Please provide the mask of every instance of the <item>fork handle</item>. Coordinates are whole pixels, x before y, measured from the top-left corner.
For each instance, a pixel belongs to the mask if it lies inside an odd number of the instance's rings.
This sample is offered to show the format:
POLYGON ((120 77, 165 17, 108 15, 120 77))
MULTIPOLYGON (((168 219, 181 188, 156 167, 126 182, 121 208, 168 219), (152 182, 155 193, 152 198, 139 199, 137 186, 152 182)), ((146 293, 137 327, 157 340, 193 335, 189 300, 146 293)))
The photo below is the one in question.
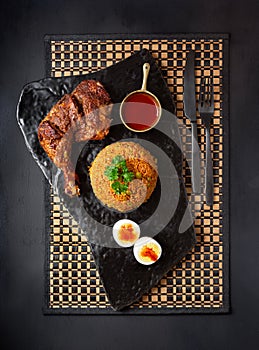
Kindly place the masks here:
POLYGON ((200 194, 201 192, 201 184, 200 165, 200 155, 198 142, 197 133, 197 126, 196 122, 192 122, 191 124, 192 128, 192 188, 194 193, 196 194, 200 194))
POLYGON ((206 160, 205 173, 206 171, 205 178, 205 186, 206 200, 206 204, 210 206, 214 205, 213 204, 213 167, 211 153, 210 134, 210 128, 208 125, 206 128, 206 160))

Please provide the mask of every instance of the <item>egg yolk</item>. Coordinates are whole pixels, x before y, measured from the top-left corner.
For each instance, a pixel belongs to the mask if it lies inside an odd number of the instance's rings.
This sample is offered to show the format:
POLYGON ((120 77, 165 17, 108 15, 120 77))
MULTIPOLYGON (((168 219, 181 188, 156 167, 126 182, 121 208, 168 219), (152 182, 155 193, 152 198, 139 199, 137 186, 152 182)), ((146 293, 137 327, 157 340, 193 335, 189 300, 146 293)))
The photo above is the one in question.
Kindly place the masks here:
POLYGON ((145 245, 144 245, 140 251, 140 258, 144 261, 156 261, 158 258, 159 254, 159 250, 158 246, 152 243, 149 244, 145 245))
POLYGON ((120 241, 127 242, 135 242, 138 236, 135 230, 134 229, 133 225, 129 223, 128 223, 120 226, 120 228, 118 232, 118 237, 120 241))

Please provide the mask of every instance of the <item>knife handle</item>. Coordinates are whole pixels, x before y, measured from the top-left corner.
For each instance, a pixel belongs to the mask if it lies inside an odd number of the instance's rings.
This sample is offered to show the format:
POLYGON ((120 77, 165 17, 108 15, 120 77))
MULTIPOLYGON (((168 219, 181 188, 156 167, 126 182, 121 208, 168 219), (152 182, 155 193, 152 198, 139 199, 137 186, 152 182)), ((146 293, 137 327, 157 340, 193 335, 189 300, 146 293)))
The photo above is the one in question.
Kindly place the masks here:
POLYGON ((213 205, 213 191, 214 193, 213 186, 213 166, 211 154, 210 135, 210 126, 206 127, 206 159, 205 174, 206 172, 205 179, 205 186, 206 200, 206 204, 210 206, 213 205))
POLYGON ((198 142, 197 133, 197 126, 196 122, 192 122, 191 124, 192 128, 192 178, 192 188, 194 193, 196 194, 200 194, 201 192, 201 178, 200 169, 201 171, 200 164, 200 154, 198 142))

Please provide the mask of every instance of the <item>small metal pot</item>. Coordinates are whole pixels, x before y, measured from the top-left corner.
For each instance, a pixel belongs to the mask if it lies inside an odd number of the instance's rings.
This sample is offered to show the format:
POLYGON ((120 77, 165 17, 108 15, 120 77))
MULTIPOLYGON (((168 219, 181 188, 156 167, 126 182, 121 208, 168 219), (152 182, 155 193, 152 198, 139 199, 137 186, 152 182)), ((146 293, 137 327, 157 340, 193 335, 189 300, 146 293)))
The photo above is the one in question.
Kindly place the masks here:
POLYGON ((133 91, 125 97, 121 103, 120 108, 120 117, 124 125, 130 130, 136 132, 145 132, 151 129, 159 122, 161 115, 161 106, 160 102, 156 96, 152 93, 147 90, 147 83, 148 75, 150 70, 150 66, 149 63, 144 63, 143 68, 143 78, 142 85, 141 89, 133 91), (154 103, 157 109, 156 118, 155 122, 151 125, 144 129, 139 130, 129 126, 125 120, 124 109, 125 104, 135 95, 139 94, 137 95, 142 94, 148 96, 154 103))

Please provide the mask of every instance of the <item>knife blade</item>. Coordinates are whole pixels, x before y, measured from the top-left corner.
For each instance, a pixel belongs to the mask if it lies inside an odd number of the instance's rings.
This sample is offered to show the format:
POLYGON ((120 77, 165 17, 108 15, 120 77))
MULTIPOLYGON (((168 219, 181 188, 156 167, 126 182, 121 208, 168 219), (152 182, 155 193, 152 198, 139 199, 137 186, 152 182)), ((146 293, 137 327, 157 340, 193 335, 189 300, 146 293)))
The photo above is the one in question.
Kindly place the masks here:
POLYGON ((197 194, 201 192, 200 164, 200 152, 198 142, 197 134, 196 111, 196 106, 195 83, 195 53, 192 49, 187 56, 185 68, 184 73, 184 94, 183 98, 184 104, 184 110, 186 117, 188 117, 191 122, 192 132, 192 159, 191 163, 192 175, 192 186, 193 192, 197 194))

